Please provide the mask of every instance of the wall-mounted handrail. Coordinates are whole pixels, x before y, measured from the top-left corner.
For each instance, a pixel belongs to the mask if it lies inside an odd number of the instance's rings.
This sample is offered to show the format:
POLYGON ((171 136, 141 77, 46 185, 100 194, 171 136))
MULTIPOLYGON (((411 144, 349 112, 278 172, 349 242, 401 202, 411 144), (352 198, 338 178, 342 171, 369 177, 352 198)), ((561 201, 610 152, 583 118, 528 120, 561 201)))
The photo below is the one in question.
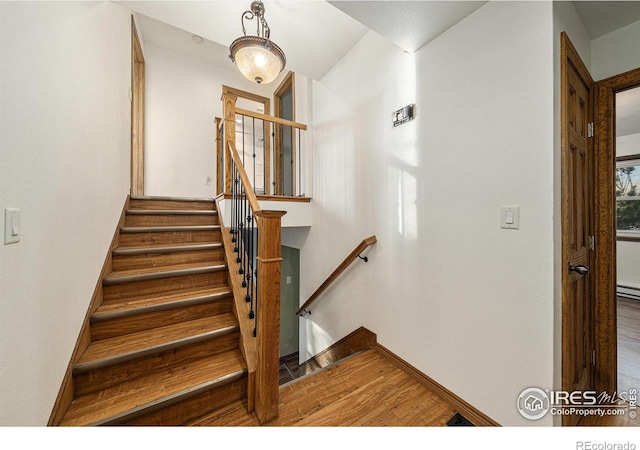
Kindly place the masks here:
POLYGON ((369 247, 377 242, 376 235, 368 237, 362 241, 345 259, 309 298, 299 309, 296 313, 296 315, 300 316, 310 312, 310 307, 327 288, 350 266, 350 264, 358 258, 360 258, 367 262, 367 257, 360 257, 361 253, 369 247))

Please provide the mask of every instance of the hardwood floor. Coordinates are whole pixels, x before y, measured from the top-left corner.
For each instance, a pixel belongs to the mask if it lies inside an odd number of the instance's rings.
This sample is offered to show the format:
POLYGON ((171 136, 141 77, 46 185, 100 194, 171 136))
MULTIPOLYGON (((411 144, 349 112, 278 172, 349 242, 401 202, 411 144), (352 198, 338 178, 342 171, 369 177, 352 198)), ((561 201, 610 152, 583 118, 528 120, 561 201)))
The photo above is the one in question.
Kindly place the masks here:
MULTIPOLYGON (((303 377, 280 387, 280 416, 267 426, 421 426, 444 426, 456 413, 453 407, 391 363, 374 350, 368 350, 307 377, 303 377)), ((188 425, 199 426, 259 426, 253 414, 247 414, 245 401, 236 401, 225 408, 195 420, 188 425)))
POLYGON ((640 389, 640 300, 635 300, 619 297, 617 301, 618 309, 618 388, 620 392, 628 392, 630 388, 640 389))
MULTIPOLYGON (((618 336, 618 392, 627 393, 632 389, 640 390, 640 301, 622 297, 618 297, 617 302, 618 336)), ((585 418, 580 424, 584 426, 607 426, 612 427, 631 426, 640 427, 640 407, 638 407, 635 418, 630 417, 628 412, 621 416, 599 417, 593 417, 585 418)))

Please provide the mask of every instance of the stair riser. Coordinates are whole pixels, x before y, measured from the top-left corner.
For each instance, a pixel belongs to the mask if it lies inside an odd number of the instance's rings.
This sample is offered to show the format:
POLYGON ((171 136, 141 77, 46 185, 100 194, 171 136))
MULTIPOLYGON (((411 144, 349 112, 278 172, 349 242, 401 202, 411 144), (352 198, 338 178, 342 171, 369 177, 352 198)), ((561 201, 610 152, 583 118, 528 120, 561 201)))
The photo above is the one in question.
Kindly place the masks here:
POLYGON ((148 253, 129 255, 114 255, 112 259, 113 269, 115 271, 148 268, 187 263, 205 262, 214 263, 222 263, 224 260, 224 248, 205 250, 174 251, 159 253, 148 253))
POLYGON ((120 246, 126 247, 145 246, 163 245, 186 244, 195 244, 221 242, 221 233, 219 229, 214 230, 190 231, 177 231, 148 232, 136 233, 121 233, 119 240, 120 246))
POLYGON ((223 407, 235 401, 246 398, 247 394, 247 378, 245 377, 237 381, 208 391, 194 396, 188 399, 147 414, 139 416, 133 419, 128 419, 124 424, 138 426, 167 425, 181 425, 190 420, 195 419, 206 413, 223 407))
POLYGON ((91 322, 91 338, 93 342, 109 338, 179 323, 185 321, 194 320, 199 318, 208 317, 232 311, 232 300, 230 296, 229 297, 210 301, 206 303, 187 306, 181 306, 175 308, 140 314, 109 320, 96 322, 91 322))
POLYGON ((82 395, 113 386, 125 381, 130 381, 139 376, 170 370, 175 367, 203 358, 209 357, 239 347, 239 333, 235 332, 193 344, 189 344, 167 351, 116 364, 103 368, 74 375, 74 383, 76 396, 82 395))
POLYGON ((133 199, 130 200, 130 209, 137 209, 162 210, 215 210, 215 202, 211 201, 181 201, 159 200, 149 200, 133 199))
POLYGON ((181 214, 143 215, 135 214, 135 215, 126 215, 125 226, 189 226, 212 225, 216 225, 219 223, 217 215, 187 215, 181 214))
POLYGON ((213 287, 223 285, 227 283, 228 271, 222 269, 222 271, 176 276, 158 279, 138 281, 134 281, 115 285, 104 286, 103 291, 103 301, 117 300, 125 298, 136 298, 151 295, 168 295, 184 289, 213 287))

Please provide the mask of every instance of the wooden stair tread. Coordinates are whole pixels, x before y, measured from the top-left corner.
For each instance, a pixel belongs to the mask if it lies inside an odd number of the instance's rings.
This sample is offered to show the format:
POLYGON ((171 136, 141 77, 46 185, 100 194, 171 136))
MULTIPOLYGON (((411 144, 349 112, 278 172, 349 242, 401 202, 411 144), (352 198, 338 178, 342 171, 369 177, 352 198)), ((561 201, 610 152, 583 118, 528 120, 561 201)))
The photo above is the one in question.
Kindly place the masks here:
POLYGON ((237 321, 231 312, 217 315, 129 334, 106 339, 91 343, 74 368, 74 373, 90 370, 110 364, 118 363, 137 357, 169 349, 189 342, 193 342, 236 331, 239 329, 237 321))
POLYGON ((197 251, 204 250, 219 249, 223 247, 222 242, 213 242, 209 243, 195 244, 189 243, 170 245, 142 246, 122 246, 114 249, 113 254, 117 256, 132 255, 151 253, 163 253, 187 251, 197 251))
POLYGON ((160 232, 196 231, 221 230, 221 225, 164 225, 162 226, 127 226, 119 228, 121 233, 137 233, 160 232))
POLYGON ((213 216, 217 215, 217 210, 199 210, 177 209, 168 209, 164 210, 154 209, 128 209, 125 214, 134 215, 209 215, 213 216))
POLYGON ((82 396, 73 401, 66 413, 61 425, 66 426, 99 425, 108 423, 151 407, 174 401, 181 396, 191 395, 246 376, 246 366, 239 350, 232 350, 212 357, 194 361, 169 370, 140 377, 112 387, 82 396))
POLYGON ((205 289, 197 288, 189 290, 184 290, 168 295, 154 295, 139 297, 129 297, 122 299, 109 301, 102 303, 91 317, 92 322, 106 320, 123 315, 127 312, 133 310, 140 312, 148 312, 155 311, 172 307, 182 304, 186 305, 209 301, 213 301, 217 299, 226 297, 231 295, 231 289, 227 286, 218 286, 205 289))
POLYGON ((136 195, 132 195, 130 198, 133 200, 165 201, 182 202, 209 202, 213 205, 215 205, 215 198, 197 197, 183 197, 161 196, 152 196, 136 195))
POLYGON ((109 285, 147 279, 156 279, 182 275, 226 270, 227 268, 225 261, 217 261, 213 262, 202 262, 183 264, 157 266, 155 267, 117 271, 111 272, 103 281, 103 285, 109 285))

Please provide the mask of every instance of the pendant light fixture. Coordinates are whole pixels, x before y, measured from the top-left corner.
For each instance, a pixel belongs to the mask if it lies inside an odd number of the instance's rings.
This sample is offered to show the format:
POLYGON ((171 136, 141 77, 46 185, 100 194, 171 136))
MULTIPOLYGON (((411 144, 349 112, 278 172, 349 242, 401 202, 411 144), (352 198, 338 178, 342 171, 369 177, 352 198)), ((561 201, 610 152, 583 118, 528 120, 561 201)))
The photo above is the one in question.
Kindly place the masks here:
POLYGON ((230 49, 230 59, 235 63, 242 74, 248 79, 258 84, 264 84, 272 82, 284 68, 286 64, 286 58, 284 52, 275 43, 270 40, 270 29, 264 17, 265 8, 261 0, 251 2, 251 10, 245 11, 242 15, 241 20, 243 35, 232 42, 230 49), (244 20, 254 20, 256 17, 257 27, 257 36, 247 36, 244 20))

